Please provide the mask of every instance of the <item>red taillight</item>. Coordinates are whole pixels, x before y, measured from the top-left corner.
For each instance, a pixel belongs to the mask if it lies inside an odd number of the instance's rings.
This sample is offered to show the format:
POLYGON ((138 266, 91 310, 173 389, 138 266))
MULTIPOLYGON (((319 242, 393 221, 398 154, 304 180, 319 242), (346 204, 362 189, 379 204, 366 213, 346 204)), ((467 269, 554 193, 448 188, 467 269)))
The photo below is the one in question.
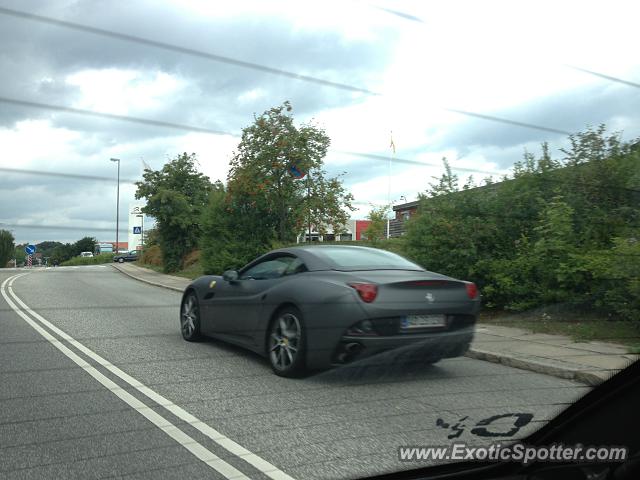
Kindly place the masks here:
POLYGON ((373 302, 377 296, 378 290, 378 286, 374 284, 364 283, 350 283, 349 286, 355 289, 358 293, 360 297, 364 302, 369 303, 373 302))
POLYGON ((470 299, 475 299, 478 295, 478 289, 476 285, 474 283, 468 282, 469 283, 465 283, 467 294, 470 299))

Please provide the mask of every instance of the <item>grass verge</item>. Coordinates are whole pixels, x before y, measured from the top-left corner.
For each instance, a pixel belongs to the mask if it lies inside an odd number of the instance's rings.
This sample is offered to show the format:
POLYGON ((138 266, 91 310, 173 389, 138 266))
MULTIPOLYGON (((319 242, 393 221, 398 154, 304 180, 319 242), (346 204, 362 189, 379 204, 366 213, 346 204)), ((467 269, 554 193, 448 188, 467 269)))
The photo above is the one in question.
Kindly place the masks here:
POLYGON ((624 321, 606 318, 592 312, 580 312, 564 310, 555 311, 551 313, 542 309, 530 312, 515 313, 509 312, 485 311, 480 314, 479 322, 489 324, 520 328, 536 333, 542 333, 568 336, 577 342, 592 341, 598 341, 621 344, 627 346, 629 353, 640 353, 640 322, 624 321))
POLYGON ((112 263, 114 254, 110 253, 106 253, 91 257, 75 257, 60 264, 62 266, 69 266, 92 265, 108 263, 112 263))
MULTIPOLYGON (((182 277, 190 279, 195 279, 203 275, 201 263, 197 262, 182 270, 175 272, 170 273, 170 275, 182 277)), ((137 261, 136 265, 141 267, 150 269, 163 274, 163 266, 144 263, 137 261)))

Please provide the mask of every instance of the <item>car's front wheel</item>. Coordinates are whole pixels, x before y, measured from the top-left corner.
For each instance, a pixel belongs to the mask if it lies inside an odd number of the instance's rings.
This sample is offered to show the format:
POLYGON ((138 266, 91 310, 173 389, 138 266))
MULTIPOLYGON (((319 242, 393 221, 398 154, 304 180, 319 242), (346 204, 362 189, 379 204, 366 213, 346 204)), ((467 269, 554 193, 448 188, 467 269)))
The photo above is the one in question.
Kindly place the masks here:
POLYGON ((184 297, 181 307, 180 320, 181 332, 184 339, 188 341, 196 341, 201 338, 200 327, 200 314, 198 301, 194 292, 190 292, 184 297))
POLYGON ((298 377, 303 375, 306 371, 306 351, 304 325, 301 312, 297 309, 292 307, 288 307, 279 311, 271 323, 269 333, 267 345, 269 361, 274 372, 277 375, 285 377, 298 377))
POLYGON ((124 258, 119 258, 118 261, 120 263, 124 263, 124 258))

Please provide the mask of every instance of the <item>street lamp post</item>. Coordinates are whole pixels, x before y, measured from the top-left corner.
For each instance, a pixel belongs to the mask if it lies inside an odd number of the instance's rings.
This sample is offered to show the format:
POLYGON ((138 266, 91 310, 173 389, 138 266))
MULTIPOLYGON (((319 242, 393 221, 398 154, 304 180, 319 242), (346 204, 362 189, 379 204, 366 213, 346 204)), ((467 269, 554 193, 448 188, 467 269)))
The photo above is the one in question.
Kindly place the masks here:
POLYGON ((110 161, 117 162, 117 191, 116 214, 116 239, 115 254, 118 255, 119 243, 119 190, 120 168, 120 159, 111 158, 110 161))

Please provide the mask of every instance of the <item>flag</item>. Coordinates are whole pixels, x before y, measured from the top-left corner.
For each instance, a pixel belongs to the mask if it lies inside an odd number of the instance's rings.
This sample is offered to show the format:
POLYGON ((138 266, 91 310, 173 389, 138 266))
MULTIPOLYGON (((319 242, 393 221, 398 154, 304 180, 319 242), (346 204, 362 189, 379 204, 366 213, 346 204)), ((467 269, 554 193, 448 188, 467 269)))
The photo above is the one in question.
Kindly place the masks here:
POLYGON ((391 136, 390 147, 392 150, 394 155, 396 153, 396 149, 392 134, 392 132, 391 131, 391 136))

